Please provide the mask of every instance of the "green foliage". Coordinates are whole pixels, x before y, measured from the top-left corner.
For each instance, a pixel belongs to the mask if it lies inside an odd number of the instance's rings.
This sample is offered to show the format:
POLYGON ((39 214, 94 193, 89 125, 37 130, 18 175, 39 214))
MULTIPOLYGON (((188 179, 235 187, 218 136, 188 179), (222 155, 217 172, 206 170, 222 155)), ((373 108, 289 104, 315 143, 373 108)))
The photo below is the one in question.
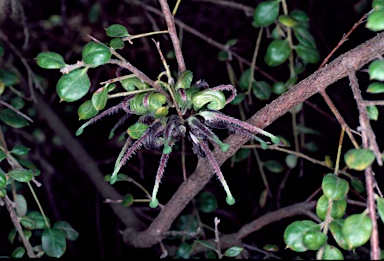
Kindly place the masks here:
POLYGON ((279 11, 279 2, 281 1, 275 0, 270 0, 268 1, 264 1, 260 3, 259 3, 254 12, 253 21, 252 25, 256 27, 268 26, 272 24, 278 17, 279 11))
POLYGON ((369 149, 350 149, 345 153, 344 158, 345 162, 349 168, 356 170, 361 171, 365 169, 371 165, 374 162, 375 158, 373 151, 369 149))
POLYGON ((91 85, 91 83, 87 73, 88 67, 83 69, 78 69, 74 70, 69 73, 62 76, 57 83, 56 89, 61 101, 71 102, 79 100, 87 94, 91 85))

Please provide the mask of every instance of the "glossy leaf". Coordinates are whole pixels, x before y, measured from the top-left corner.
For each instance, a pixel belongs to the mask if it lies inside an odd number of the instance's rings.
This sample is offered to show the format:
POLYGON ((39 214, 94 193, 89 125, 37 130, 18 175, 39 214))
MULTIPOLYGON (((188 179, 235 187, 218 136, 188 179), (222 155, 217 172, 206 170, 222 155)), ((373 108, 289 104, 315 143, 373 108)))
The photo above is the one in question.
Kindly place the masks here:
POLYGON ((137 77, 132 77, 125 79, 121 81, 122 86, 125 90, 130 91, 132 91, 136 89, 142 90, 150 88, 149 84, 146 83, 141 80, 137 77))
POLYGON ((368 116, 370 120, 376 120, 374 121, 378 120, 379 112, 376 106, 374 105, 370 105, 372 106, 367 106, 366 108, 368 116))
POLYGON ((284 169, 284 168, 278 161, 274 160, 269 160, 263 163, 263 165, 270 171, 274 173, 279 173, 283 171, 284 169))
POLYGON ((329 227, 333 237, 338 245, 343 249, 345 250, 349 250, 348 245, 346 242, 342 233, 342 227, 345 221, 344 219, 339 219, 335 220, 332 220, 329 227))
POLYGON ((127 132, 130 137, 134 139, 139 139, 144 133, 148 128, 149 126, 145 124, 138 122, 132 125, 128 128, 127 132))
POLYGON ((384 83, 380 82, 374 82, 370 84, 367 88, 367 92, 370 93, 375 94, 380 93, 384 93, 384 83))
POLYGON ((239 255, 243 250, 243 248, 242 247, 234 246, 230 248, 229 248, 225 251, 223 255, 227 257, 235 257, 239 255))
POLYGON ((36 227, 36 223, 31 218, 27 216, 23 216, 22 218, 21 216, 20 222, 24 228, 31 230, 35 229, 36 227))
POLYGON ((297 21, 290 16, 288 15, 281 15, 278 17, 278 21, 282 24, 287 27, 291 27, 296 25, 297 23, 297 21))
POLYGON ((36 58, 37 65, 38 64, 41 68, 48 69, 60 69, 66 66, 66 64, 63 57, 60 54, 52 52, 42 52, 41 54, 40 52, 36 58))
POLYGON ((24 118, 12 110, 8 108, 6 108, 0 110, 0 119, 5 123, 10 126, 14 128, 22 128, 29 125, 29 122, 24 118))
POLYGON ((272 92, 278 95, 280 95, 287 91, 288 89, 284 83, 282 82, 277 82, 273 84, 272 88, 272 92))
POLYGON ((279 12, 279 2, 281 1, 275 0, 272 0, 268 1, 264 1, 258 4, 254 12, 253 21, 252 25, 255 27, 269 26, 271 24, 277 19, 279 12))
MULTIPOLYGON (((334 219, 339 219, 343 217, 345 213, 347 205, 346 199, 344 198, 343 198, 339 200, 334 200, 332 204, 331 217, 334 219)), ((321 220, 325 220, 328 207, 329 203, 329 199, 324 195, 323 195, 318 199, 316 207, 316 214, 321 220)))
POLYGON ((56 89, 61 101, 73 102, 80 99, 85 96, 88 92, 91 84, 89 78, 87 74, 87 68, 82 68, 84 69, 79 69, 72 71, 68 74, 62 75, 57 84, 56 89))
POLYGON ((305 220, 301 221, 296 221, 292 223, 285 229, 284 234, 284 241, 286 245, 286 248, 288 248, 294 251, 299 252, 304 252, 308 250, 308 248, 304 245, 303 240, 304 235, 309 232, 317 232, 321 231, 319 225, 312 221, 308 220, 305 220))
POLYGON ((295 36, 299 42, 301 46, 306 47, 310 49, 315 49, 316 51, 316 45, 315 40, 311 33, 310 33, 306 27, 301 24, 297 24, 299 25, 293 27, 293 31, 295 36))
POLYGON ((126 46, 125 45, 124 41, 120 38, 113 38, 110 42, 110 47, 111 47, 116 50, 121 49, 122 49, 126 46))
POLYGON ((291 53, 291 49, 287 40, 273 40, 269 45, 267 49, 266 56, 265 54, 264 60, 268 66, 274 67, 280 65, 286 61, 291 53))
POLYGON ((238 93, 234 99, 229 103, 233 105, 237 105, 239 104, 244 100, 246 95, 243 93, 238 93))
POLYGON ((220 91, 213 90, 209 89, 207 89, 197 93, 192 99, 193 106, 196 111, 197 111, 207 104, 207 108, 213 110, 218 110, 223 109, 226 103, 226 98, 222 92, 220 91))
POLYGON ((22 194, 17 194, 14 200, 16 204, 16 212, 19 217, 22 217, 26 215, 27 211, 27 202, 25 198, 22 194))
POLYGON ((14 146, 10 152, 15 155, 20 156, 27 155, 30 150, 31 149, 27 147, 22 145, 16 145, 15 148, 14 146))
POLYGON ((306 247, 310 250, 317 250, 324 245, 327 241, 327 235, 324 234, 318 231, 314 231, 316 232, 312 232, 306 233, 303 237, 303 242, 306 247))
POLYGON ((270 86, 267 82, 263 81, 255 81, 253 82, 252 83, 252 91, 256 98, 257 98, 260 100, 267 100, 270 98, 272 91, 271 87, 270 86))
POLYGON ((127 30, 125 26, 118 24, 114 24, 109 26, 105 29, 106 31, 107 36, 112 37, 124 37, 129 36, 128 30, 127 30))
POLYGON ((320 55, 317 49, 304 46, 305 45, 298 44, 300 45, 296 45, 294 48, 297 54, 304 62, 311 63, 317 63, 320 59, 320 55))
MULTIPOLYGON (((244 91, 248 90, 248 87, 251 73, 250 68, 246 70, 241 74, 239 81, 239 86, 242 91, 244 91)), ((255 79, 251 80, 254 81, 254 80, 255 79)))
POLYGON ((6 185, 7 181, 5 173, 1 168, 0 171, 0 188, 4 188, 6 185))
POLYGON ((367 20, 366 27, 372 31, 379 31, 384 30, 384 10, 380 9, 381 10, 376 10, 368 16, 367 20))
POLYGON ((298 160, 297 156, 290 154, 286 156, 285 161, 286 165, 291 169, 295 168, 297 164, 297 160, 298 160))
POLYGON ((93 93, 91 101, 92 101, 92 105, 93 105, 95 109, 99 111, 105 108, 108 98, 108 89, 105 87, 101 87, 103 88, 99 88, 96 92, 93 93))
POLYGON ((42 248, 45 253, 50 257, 60 258, 65 252, 66 248, 66 244, 65 233, 59 229, 53 228, 47 228, 43 230, 42 237, 41 236, 42 244, 42 248))
POLYGON ((324 177, 322 183, 322 190, 325 196, 329 199, 335 200, 339 200, 343 199, 348 192, 349 190, 349 183, 345 180, 331 173, 330 173, 325 176, 324 177))
POLYGON ((337 248, 333 246, 327 244, 324 249, 323 255, 322 258, 324 260, 344 260, 344 257, 341 251, 337 248))
POLYGON ((129 193, 125 195, 122 202, 119 204, 122 205, 124 207, 128 207, 132 205, 133 203, 133 201, 134 199, 132 194, 129 193))
POLYGON ((246 148, 242 148, 238 150, 233 157, 233 162, 240 162, 248 158, 250 154, 250 149, 246 148))
POLYGON ((296 9, 291 11, 290 16, 294 18, 296 20, 300 22, 305 22, 309 21, 309 17, 308 16, 305 12, 301 10, 296 9))
POLYGON ((8 175, 14 179, 20 182, 28 182, 33 179, 33 174, 30 170, 22 169, 14 169, 10 171, 6 174, 8 175))
POLYGON ((53 226, 54 229, 57 229, 63 231, 65 234, 65 238, 72 241, 76 240, 79 236, 79 233, 74 229, 73 228, 68 222, 64 221, 57 221, 53 226))
POLYGON ((24 255, 26 251, 24 247, 20 246, 18 247, 12 252, 11 257, 14 258, 22 258, 24 255))
POLYGON ((348 245, 349 249, 353 249, 360 246, 364 245, 369 239, 371 235, 372 229, 372 223, 370 218, 365 212, 360 214, 354 214, 346 218, 346 219, 342 227, 342 232, 345 239, 348 245))
POLYGON ((349 168, 356 170, 361 171, 365 169, 371 165, 374 162, 375 158, 373 151, 369 149, 350 149, 345 153, 344 158, 345 162, 349 168))
POLYGON ((80 105, 77 112, 78 114, 79 120, 86 120, 91 118, 97 115, 98 113, 98 112, 93 105, 91 100, 87 100, 80 105))
POLYGON ((372 3, 372 8, 375 9, 384 9, 384 0, 373 0, 372 3))
POLYGON ((93 67, 96 67, 100 65, 104 64, 110 60, 112 54, 108 47, 103 44, 95 42, 88 42, 83 48, 82 52, 82 56, 83 62, 93 67))
POLYGON ((370 64, 368 67, 368 72, 371 80, 375 80, 384 81, 384 60, 377 59, 370 63, 370 64))
MULTIPOLYGON (((36 211, 29 212, 27 216, 32 219, 35 223, 36 227, 36 229, 43 229, 47 228, 47 225, 44 218, 41 213, 36 211)), ((46 217, 48 224, 50 224, 50 221, 48 217, 46 217)))
POLYGON ((202 212, 206 213, 210 213, 216 210, 218 206, 217 201, 215 195, 209 192, 205 191, 203 191, 197 196, 196 200, 197 208, 202 212))

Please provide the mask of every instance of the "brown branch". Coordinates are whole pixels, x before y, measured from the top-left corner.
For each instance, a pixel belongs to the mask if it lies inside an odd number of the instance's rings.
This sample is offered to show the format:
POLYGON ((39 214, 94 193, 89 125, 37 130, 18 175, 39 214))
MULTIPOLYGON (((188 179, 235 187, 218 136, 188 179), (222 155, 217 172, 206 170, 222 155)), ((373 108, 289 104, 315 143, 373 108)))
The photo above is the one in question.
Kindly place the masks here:
MULTIPOLYGON (((362 98, 360 89, 358 84, 358 80, 355 73, 355 69, 350 66, 347 66, 348 75, 350 82, 351 87, 356 101, 359 112, 359 121, 361 128, 363 147, 367 149, 370 148, 374 151, 379 165, 382 165, 381 155, 378 148, 373 130, 372 131, 367 113, 366 108, 363 103, 363 98, 362 98)), ((371 259, 376 260, 380 259, 380 249, 379 242, 377 221, 376 216, 376 209, 374 187, 374 179, 372 169, 370 165, 369 167, 365 169, 367 196, 369 215, 371 219, 372 225, 372 232, 370 240, 371 244, 371 259)))
POLYGON ((161 6, 168 29, 169 34, 174 48, 175 54, 179 69, 179 73, 180 73, 186 70, 186 68, 178 36, 177 34, 173 16, 170 10, 168 5, 167 0, 159 0, 159 2, 161 6))
MULTIPOLYGON (((376 58, 378 54, 384 54, 384 33, 380 33, 375 37, 342 55, 332 62, 300 82, 252 116, 247 122, 262 129, 266 128, 278 118, 286 113, 292 108, 317 93, 324 90, 333 83, 347 76, 346 66, 352 66, 356 71, 366 64, 376 58)), ((164 237, 164 232, 168 230, 173 222, 184 208, 207 183, 214 174, 210 169, 209 162, 200 159, 194 173, 185 181, 181 185, 151 224, 145 231, 140 232, 134 231, 131 226, 125 230, 123 236, 125 242, 135 247, 142 248, 149 247, 160 242, 164 237)), ((221 165, 239 149, 243 145, 249 140, 244 137, 230 135, 224 142, 231 144, 230 151, 223 153, 217 149, 213 150, 217 162, 221 165)))

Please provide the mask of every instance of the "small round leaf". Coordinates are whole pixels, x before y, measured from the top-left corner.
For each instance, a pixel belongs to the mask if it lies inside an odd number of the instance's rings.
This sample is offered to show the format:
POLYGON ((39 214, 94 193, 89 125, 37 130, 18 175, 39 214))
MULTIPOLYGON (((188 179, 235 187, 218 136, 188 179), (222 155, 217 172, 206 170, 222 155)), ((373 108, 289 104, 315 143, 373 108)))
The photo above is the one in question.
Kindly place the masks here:
POLYGON ((98 113, 98 112, 93 105, 91 100, 87 100, 82 104, 80 105, 77 112, 79 117, 79 120, 84 120, 89 119, 97 115, 98 113))
POLYGON ((93 67, 96 67, 100 65, 104 64, 110 60, 112 54, 108 47, 103 44, 95 42, 88 42, 83 48, 82 52, 82 56, 83 62, 93 67))
POLYGON ((105 108, 108 98, 108 89, 105 87, 101 87, 103 88, 100 88, 93 93, 91 101, 95 109, 99 111, 105 108))
POLYGON ((7 174, 14 179, 20 182, 28 182, 33 179, 33 174, 30 170, 22 169, 14 169, 7 173, 7 174))
POLYGON ((125 46, 124 41, 120 38, 113 38, 110 42, 110 47, 111 47, 116 50, 121 49, 123 49, 125 46))
POLYGON ((306 233, 303 237, 303 242, 306 247, 310 250, 317 250, 324 245, 327 241, 327 235, 326 235, 323 233, 316 231, 318 232, 312 232, 306 233))
POLYGON ((304 220, 302 221, 296 221, 287 226, 287 227, 284 232, 284 240, 287 248, 289 248, 294 251, 299 252, 304 252, 308 250, 308 249, 303 242, 303 238, 306 233, 320 231, 320 229, 319 225, 312 221, 308 220, 304 220))
POLYGON ((303 45, 300 44, 296 46, 294 48, 297 54, 304 62, 311 63, 316 63, 320 60, 320 56, 318 51, 314 48, 307 47, 303 45))
MULTIPOLYGON (((347 205, 346 199, 342 197, 342 199, 333 201, 332 206, 331 217, 334 219, 338 219, 342 218, 345 213, 347 205)), ((321 220, 325 220, 326 215, 329 203, 329 199, 324 195, 322 195, 317 202, 316 209, 316 214, 321 220)))
POLYGON ((371 81, 372 79, 382 81, 384 80, 384 60, 381 60, 377 59, 370 63, 369 68, 368 66, 368 71, 371 81))
POLYGON ((229 248, 225 251, 223 255, 227 257, 235 257, 239 255, 242 251, 243 249, 242 247, 234 246, 230 248, 229 248))
POLYGON ((206 213, 210 213, 216 210, 218 206, 217 201, 215 195, 209 192, 204 191, 199 194, 196 199, 197 207, 200 211, 206 213))
POLYGON ((87 68, 79 69, 72 71, 68 74, 62 75, 57 84, 56 89, 59 96, 62 101, 72 102, 80 99, 86 95, 89 90, 91 84, 89 78, 87 74, 87 68))
POLYGON ((58 229, 64 232, 65 233, 65 237, 69 240, 73 241, 77 239, 79 235, 79 233, 74 229, 72 227, 68 222, 64 221, 57 221, 53 226, 53 228, 58 229))
POLYGON ((370 218, 365 212, 360 214, 354 214, 348 217, 345 221, 342 227, 342 232, 345 239, 349 247, 349 249, 353 249, 360 246, 364 245, 369 239, 371 235, 372 229, 372 223, 370 218))
POLYGON ((368 16, 367 20, 366 27, 372 31, 379 31, 384 30, 384 10, 376 10, 368 16))
POLYGON ((336 200, 340 200, 345 197, 349 190, 349 184, 346 180, 342 179, 331 173, 330 173, 325 176, 324 177, 322 183, 322 189, 325 196, 329 199, 336 200))
POLYGON ((107 36, 114 37, 124 37, 129 36, 129 35, 128 31, 125 26, 118 24, 114 24, 109 26, 105 29, 106 31, 107 36))
POLYGON ((286 61, 291 53, 291 49, 287 40, 273 40, 269 45, 265 56, 264 59, 267 64, 267 65, 272 67, 280 65, 286 61))
POLYGON ((327 244, 324 249, 323 255, 322 258, 324 260, 344 260, 344 257, 341 251, 337 248, 333 246, 327 244))
POLYGON ((36 58, 37 64, 41 67, 45 69, 60 69, 66 66, 66 64, 63 57, 60 54, 52 52, 42 52, 41 54, 40 52, 36 58))
POLYGON ((62 231, 58 229, 52 228, 47 228, 43 231, 41 239, 42 241, 42 246, 41 244, 43 251, 50 257, 60 258, 65 252, 66 248, 66 244, 65 233, 62 231))
POLYGON ((130 137, 134 139, 139 139, 144 133, 148 128, 149 126, 145 124, 139 122, 132 125, 128 128, 127 132, 130 137))
POLYGON ((350 149, 345 153, 344 158, 345 162, 349 168, 356 170, 361 171, 365 169, 371 165, 374 161, 375 160, 375 156, 372 150, 368 149, 350 149))
POLYGON ((260 3, 259 3, 254 12, 253 21, 252 25, 255 27, 269 26, 271 24, 277 19, 279 12, 279 2, 281 1, 275 0, 271 0, 269 1, 264 1, 260 3))
POLYGON ((333 237, 338 245, 345 250, 349 250, 348 246, 346 242, 342 233, 342 227, 345 221, 344 219, 338 219, 336 220, 332 220, 329 227, 333 237))
POLYGON ((384 93, 384 83, 378 82, 374 82, 370 84, 367 88, 367 92, 370 93, 375 94, 380 93, 384 93))

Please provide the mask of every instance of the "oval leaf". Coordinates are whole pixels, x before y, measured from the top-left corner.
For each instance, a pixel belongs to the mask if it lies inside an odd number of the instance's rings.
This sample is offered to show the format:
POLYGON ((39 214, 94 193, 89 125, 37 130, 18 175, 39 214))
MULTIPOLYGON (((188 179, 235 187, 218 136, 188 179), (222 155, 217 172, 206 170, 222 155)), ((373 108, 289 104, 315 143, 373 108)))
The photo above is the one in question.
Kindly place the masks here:
POLYGON ((272 67, 277 66, 285 62, 288 58, 291 53, 291 49, 287 40, 273 40, 269 45, 265 56, 264 59, 267 64, 268 65, 272 67))
POLYGON ((57 84, 56 89, 61 101, 73 102, 80 99, 86 95, 89 90, 91 83, 89 78, 87 74, 87 68, 82 68, 84 69, 79 69, 72 71, 68 74, 62 75, 57 84))
POLYGON ((284 240, 287 248, 289 248, 294 251, 299 252, 304 252, 308 250, 308 248, 304 245, 303 240, 304 235, 308 232, 311 232, 320 231, 320 229, 319 225, 312 221, 308 220, 304 220, 302 221, 296 221, 292 223, 285 229, 284 234, 284 240))
POLYGON ((84 46, 82 52, 82 56, 83 62, 94 67, 104 64, 110 60, 112 54, 108 47, 103 44, 94 42, 90 42, 84 46))
POLYGON ((344 257, 341 251, 337 248, 333 246, 327 244, 324 249, 323 255, 322 258, 324 260, 344 260, 344 257))
POLYGON ((105 87, 101 88, 100 88, 94 93, 93 93, 91 101, 95 109, 99 111, 105 108, 108 98, 108 89, 105 87))
POLYGON ((118 24, 114 24, 109 26, 104 30, 106 30, 106 34, 111 37, 124 37, 129 36, 129 34, 127 28, 125 26, 118 24))
POLYGON ((74 229, 73 228, 68 222, 64 221, 58 221, 54 224, 53 228, 58 229, 64 232, 65 233, 65 237, 69 240, 73 241, 77 239, 79 235, 79 233, 74 229))
POLYGON ((20 182, 28 182, 33 179, 33 174, 30 170, 22 169, 14 169, 7 173, 7 174, 14 179, 20 182))
POLYGON ((324 177, 322 183, 322 189, 325 196, 329 199, 336 200, 340 200, 345 197, 349 190, 349 184, 346 180, 342 179, 331 173, 330 173, 325 176, 324 177))
POLYGON ((369 68, 368 66, 368 71, 371 81, 372 79, 382 81, 384 80, 384 60, 381 60, 377 59, 370 63, 369 68))
POLYGON ((342 227, 345 221, 344 219, 339 219, 337 220, 332 220, 330 224, 330 230, 332 234, 333 237, 338 245, 345 250, 349 250, 348 246, 346 242, 342 233, 342 227))
POLYGON ((45 69, 60 69, 66 66, 66 64, 63 57, 60 54, 52 52, 42 52, 41 54, 40 52, 36 58, 37 64, 41 67, 45 69))
POLYGON ((379 31, 384 30, 384 10, 376 10, 368 16, 367 20, 366 27, 372 31, 379 31))
POLYGON ((91 100, 87 100, 82 104, 80 105, 77 112, 79 117, 79 120, 84 120, 89 119, 97 115, 98 113, 98 112, 93 105, 91 100))
POLYGON ((271 24, 277 19, 279 12, 279 2, 281 1, 275 0, 269 0, 271 1, 266 1, 259 3, 254 12, 253 21, 252 25, 255 27, 269 26, 271 24))
POLYGON ((231 257, 235 257, 239 255, 242 251, 243 249, 242 247, 234 246, 228 249, 224 252, 224 256, 231 257))
POLYGON ((274 173, 279 173, 283 171, 284 169, 284 168, 278 161, 274 160, 270 160, 265 162, 264 161, 264 166, 270 171, 274 173))
POLYGON ((3 170, 1 168, 0 171, 0 188, 4 188, 6 186, 6 182, 7 182, 6 176, 3 170))
POLYGON ((342 227, 342 232, 345 239, 348 245, 349 249, 353 249, 360 246, 364 245, 369 239, 371 235, 372 229, 372 223, 370 217, 364 213, 359 214, 355 214, 348 217, 345 221, 342 227))
POLYGON ((361 171, 365 169, 371 165, 374 162, 375 158, 374 152, 368 149, 350 149, 345 153, 344 158, 345 162, 349 168, 356 170, 361 171))
POLYGON ((10 126, 14 128, 22 128, 29 125, 28 121, 24 118, 12 110, 8 108, 0 110, 0 119, 5 123, 10 126))
POLYGON ((149 126, 145 124, 139 122, 130 126, 127 131, 128 135, 133 139, 139 139, 144 133, 148 128, 149 126))
POLYGON ((197 206, 200 211, 206 213, 210 213, 216 210, 218 206, 217 201, 215 195, 209 192, 203 191, 205 192, 202 192, 197 196, 196 201, 197 206))
POLYGON ((62 231, 58 229, 52 228, 47 228, 43 231, 41 239, 42 241, 42 246, 41 244, 43 251, 50 257, 60 258, 65 252, 66 248, 66 244, 65 233, 62 231))
MULTIPOLYGON (((342 218, 345 213, 347 205, 346 199, 342 197, 342 199, 333 201, 332 206, 331 217, 334 219, 338 219, 342 218)), ((326 215, 329 203, 329 199, 324 195, 322 195, 317 202, 316 209, 316 214, 321 220, 325 220, 326 215)))
POLYGON ((323 233, 316 231, 318 232, 310 232, 305 234, 303 238, 303 242, 306 247, 310 250, 317 250, 324 245, 327 241, 327 235, 326 235, 323 233))
POLYGON ((311 63, 316 63, 320 60, 320 56, 318 51, 315 48, 307 47, 303 45, 300 44, 296 46, 294 48, 297 54, 304 62, 311 63))
POLYGON ((384 83, 378 82, 374 82, 370 84, 367 88, 367 92, 370 93, 375 94, 380 93, 384 93, 384 83))

